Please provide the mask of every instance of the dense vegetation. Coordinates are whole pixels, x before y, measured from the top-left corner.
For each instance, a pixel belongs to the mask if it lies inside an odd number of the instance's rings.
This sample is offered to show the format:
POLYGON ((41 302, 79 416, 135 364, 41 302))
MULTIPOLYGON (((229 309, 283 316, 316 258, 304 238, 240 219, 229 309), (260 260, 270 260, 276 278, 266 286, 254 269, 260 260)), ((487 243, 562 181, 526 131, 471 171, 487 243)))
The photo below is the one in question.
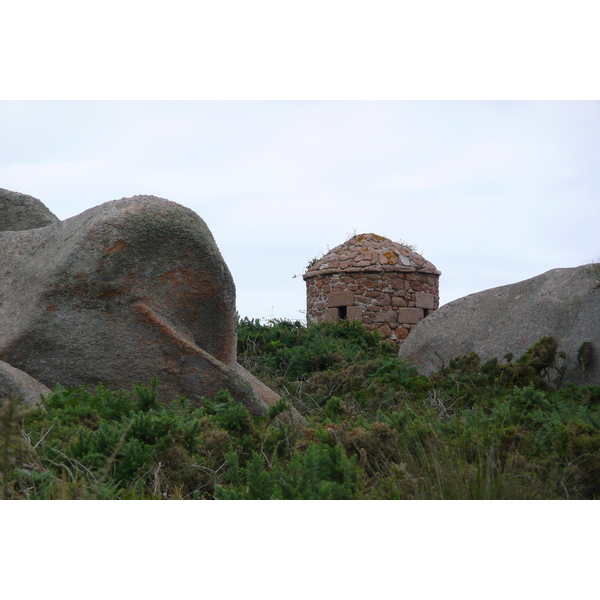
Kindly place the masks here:
MULTIPOLYGON (((458 359, 428 378, 397 358, 397 347, 352 321, 306 327, 298 322, 276 321, 265 324, 244 318, 238 328, 239 361, 283 397, 266 417, 253 417, 223 390, 214 398, 177 398, 165 406, 156 401, 157 379, 128 391, 112 392, 101 386, 94 390, 56 387, 39 408, 26 410, 16 402, 4 402, 0 414, 0 475, 3 497, 26 499, 82 498, 158 499, 162 498, 211 499, 593 499, 600 496, 600 387, 559 386, 563 360, 552 338, 544 338, 516 362, 509 356, 482 365, 475 354, 458 359), (302 428, 285 417, 291 406, 307 419, 302 428)), ((581 368, 585 368, 589 348, 581 350, 581 368)))

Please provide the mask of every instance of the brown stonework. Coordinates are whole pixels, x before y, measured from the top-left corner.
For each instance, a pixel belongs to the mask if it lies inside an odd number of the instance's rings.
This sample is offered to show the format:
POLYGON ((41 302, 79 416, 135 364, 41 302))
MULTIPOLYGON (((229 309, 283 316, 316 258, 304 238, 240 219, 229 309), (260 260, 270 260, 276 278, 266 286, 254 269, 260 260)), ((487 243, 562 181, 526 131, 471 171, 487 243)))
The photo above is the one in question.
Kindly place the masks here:
POLYGON ((350 291, 346 291, 342 292, 333 292, 328 295, 327 302, 330 307, 334 307, 349 306, 354 303, 354 294, 350 291))
POLYGON ((374 317, 375 322, 386 322, 395 321, 396 319, 396 311, 388 310, 384 311, 382 311, 377 314, 375 318, 374 317))
POLYGON ((402 340, 407 338, 408 334, 409 334, 409 330, 405 328, 398 328, 395 330, 395 334, 397 338, 402 340))
POLYGON ((335 322, 339 320, 339 314, 337 308, 330 308, 325 310, 323 321, 326 322, 335 322))
POLYGON ((347 309, 347 319, 350 320, 355 320, 359 321, 362 320, 363 316, 362 308, 359 306, 349 306, 347 309))
POLYGON ((374 234, 362 234, 353 237, 345 243, 335 248, 317 262, 303 275, 307 286, 307 319, 309 323, 324 322, 333 322, 343 319, 362 321, 367 329, 379 331, 380 335, 401 344, 418 322, 438 308, 439 302, 438 284, 440 272, 429 262, 409 248, 374 234))
POLYGON ((388 338, 390 337, 392 333, 392 329, 386 324, 385 324, 380 327, 377 330, 383 338, 388 338))
POLYGON ((399 308, 397 312, 398 312, 398 321, 402 323, 415 324, 422 320, 424 318, 424 314, 423 309, 419 308, 399 308))
POLYGON ((393 298, 392 299, 392 306, 395 307, 406 307, 407 305, 407 301, 403 298, 399 297, 395 297, 393 298))
POLYGON ((434 309, 434 298, 432 294, 424 292, 417 292, 415 296, 416 306, 420 308, 429 309, 434 309))

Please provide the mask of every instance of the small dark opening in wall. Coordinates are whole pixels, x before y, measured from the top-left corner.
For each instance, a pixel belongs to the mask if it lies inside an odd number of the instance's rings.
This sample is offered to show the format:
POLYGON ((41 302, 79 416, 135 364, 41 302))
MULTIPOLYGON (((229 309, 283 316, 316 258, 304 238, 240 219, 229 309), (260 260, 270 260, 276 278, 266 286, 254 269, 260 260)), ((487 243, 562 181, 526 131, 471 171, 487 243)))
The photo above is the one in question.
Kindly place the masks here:
POLYGON ((340 306, 342 307, 338 307, 338 314, 339 320, 346 320, 347 318, 347 307, 345 306, 340 306))

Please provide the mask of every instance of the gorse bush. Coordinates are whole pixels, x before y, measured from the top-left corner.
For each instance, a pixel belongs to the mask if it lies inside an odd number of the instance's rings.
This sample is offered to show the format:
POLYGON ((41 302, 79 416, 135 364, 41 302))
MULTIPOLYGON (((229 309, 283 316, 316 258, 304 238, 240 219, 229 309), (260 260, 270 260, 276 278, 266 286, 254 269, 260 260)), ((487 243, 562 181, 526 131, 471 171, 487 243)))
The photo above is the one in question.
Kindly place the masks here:
POLYGON ((394 345, 381 340, 377 332, 367 332, 360 323, 349 321, 305 327, 298 321, 272 320, 266 327, 255 320, 242 319, 238 325, 238 352, 241 362, 260 362, 260 368, 293 379, 305 379, 316 371, 326 371, 342 361, 361 360, 363 357, 394 353, 394 345))
POLYGON ((17 452, 19 447, 18 432, 17 428, 29 411, 19 406, 18 400, 6 398, 0 402, 0 475, 2 479, 2 499, 9 499, 11 496, 11 491, 9 487, 9 482, 13 478, 14 466, 17 459, 17 452))
POLYGON ((158 404, 155 393, 160 382, 155 379, 146 387, 137 384, 130 393, 124 391, 112 392, 100 385, 93 393, 83 387, 67 389, 59 386, 44 400, 43 405, 28 414, 23 423, 25 440, 30 452, 30 461, 24 463, 12 482, 12 493, 18 497, 47 499, 59 497, 88 498, 121 497, 125 498, 202 496, 206 491, 211 498, 214 485, 209 479, 219 455, 219 442, 224 442, 220 457, 223 464, 226 449, 232 447, 242 449, 253 426, 251 417, 245 408, 234 402, 228 392, 222 391, 211 401, 207 400, 198 407, 192 406, 186 399, 180 398, 167 405, 158 404))
POLYGON ((348 458, 343 447, 339 445, 325 442, 312 442, 302 451, 296 451, 290 461, 284 466, 276 454, 267 469, 266 459, 254 452, 244 468, 240 469, 238 456, 232 451, 228 458, 228 476, 229 485, 225 487, 218 486, 215 493, 218 499, 351 499, 356 492, 359 472, 356 462, 356 457, 348 458))
MULTIPOLYGON (((600 386, 560 386, 566 362, 553 338, 543 338, 516 361, 511 355, 482 364, 477 354, 459 357, 428 378, 397 357, 397 348, 355 322, 304 326, 298 322, 272 321, 266 324, 243 318, 238 327, 239 362, 283 396, 264 418, 253 416, 224 389, 211 398, 174 398, 164 405, 157 401, 158 379, 123 390, 55 387, 39 407, 26 410, 15 401, 4 402, 0 411, 0 474, 3 497, 23 499, 411 499, 596 498, 600 496, 600 386), (284 417, 291 406, 305 417, 307 425, 301 428, 284 417)), ((590 343, 577 356, 581 369, 593 359, 590 343)))

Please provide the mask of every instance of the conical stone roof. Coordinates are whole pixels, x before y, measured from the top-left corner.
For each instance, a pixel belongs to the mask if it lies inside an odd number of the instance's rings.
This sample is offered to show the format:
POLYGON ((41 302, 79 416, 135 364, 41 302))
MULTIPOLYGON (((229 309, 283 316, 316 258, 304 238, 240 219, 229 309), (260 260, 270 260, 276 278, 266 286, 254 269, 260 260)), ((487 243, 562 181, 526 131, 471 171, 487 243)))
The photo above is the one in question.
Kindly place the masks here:
POLYGON ((417 272, 441 275, 440 271, 431 263, 410 248, 373 233, 366 233, 354 236, 342 244, 338 245, 308 268, 302 278, 306 279, 320 275, 340 273, 352 273, 417 272))

